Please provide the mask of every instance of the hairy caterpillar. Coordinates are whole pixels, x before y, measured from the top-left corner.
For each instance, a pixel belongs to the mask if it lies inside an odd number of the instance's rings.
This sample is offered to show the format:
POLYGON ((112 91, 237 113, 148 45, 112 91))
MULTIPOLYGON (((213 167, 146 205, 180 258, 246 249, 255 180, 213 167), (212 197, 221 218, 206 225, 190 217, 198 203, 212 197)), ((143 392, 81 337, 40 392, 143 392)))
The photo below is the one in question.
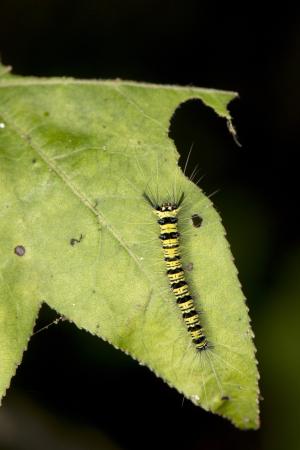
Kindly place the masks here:
POLYGON ((158 219, 157 221, 160 227, 160 233, 159 238, 162 242, 163 253, 167 271, 166 272, 169 281, 170 287, 176 299, 176 302, 182 314, 183 320, 192 339, 192 341, 198 351, 206 349, 209 345, 200 321, 199 315, 195 308, 194 302, 187 283, 185 279, 185 275, 181 259, 180 242, 180 234, 177 227, 179 210, 184 199, 184 194, 183 192, 177 202, 165 202, 158 204, 151 199, 148 194, 144 193, 144 197, 152 207, 154 213, 158 219))

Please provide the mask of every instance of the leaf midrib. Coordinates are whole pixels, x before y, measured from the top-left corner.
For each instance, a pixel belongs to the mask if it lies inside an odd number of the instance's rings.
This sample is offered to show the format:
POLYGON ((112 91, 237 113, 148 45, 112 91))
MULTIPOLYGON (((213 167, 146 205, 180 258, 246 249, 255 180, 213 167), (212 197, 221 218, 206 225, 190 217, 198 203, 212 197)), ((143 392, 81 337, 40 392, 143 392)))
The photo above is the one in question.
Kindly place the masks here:
POLYGON ((6 123, 6 124, 10 126, 20 139, 26 142, 35 153, 37 153, 44 162, 67 186, 76 197, 96 216, 98 221, 105 227, 126 251, 135 262, 140 270, 146 277, 150 284, 154 280, 150 280, 149 277, 144 269, 135 253, 131 250, 122 238, 116 231, 112 225, 108 222, 104 215, 99 209, 94 207, 92 203, 80 189, 71 181, 66 173, 50 159, 43 150, 33 144, 30 136, 27 132, 23 131, 14 123, 9 119, 5 113, 1 112, 1 115, 6 123))

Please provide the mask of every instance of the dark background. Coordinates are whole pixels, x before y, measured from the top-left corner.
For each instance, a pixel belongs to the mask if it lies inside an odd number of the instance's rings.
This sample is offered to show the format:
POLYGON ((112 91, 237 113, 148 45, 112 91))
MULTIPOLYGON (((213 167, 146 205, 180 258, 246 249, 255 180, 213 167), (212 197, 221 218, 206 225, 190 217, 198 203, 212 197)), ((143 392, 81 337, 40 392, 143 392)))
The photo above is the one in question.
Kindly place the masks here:
MULTIPOLYGON (((299 442, 300 361, 299 356, 299 267, 300 259, 298 201, 297 127, 299 116, 300 37, 299 14, 285 2, 263 11, 262 5, 244 4, 242 9, 223 3, 193 1, 93 0, 35 0, 2 0, 0 16, 0 47, 3 63, 12 65, 15 74, 43 76, 72 76, 84 78, 115 78, 236 90, 241 96, 230 107, 242 146, 238 148, 227 131, 225 123, 199 102, 188 102, 178 109, 172 120, 170 134, 184 160, 192 143, 191 168, 198 162, 203 179, 200 185, 208 195, 219 189, 213 200, 223 219, 250 309, 261 371, 262 409, 262 425, 259 431, 239 431, 226 421, 195 407, 166 385, 148 370, 108 345, 65 322, 55 325, 33 337, 0 412, 0 449, 142 449, 167 448, 186 450, 209 449, 296 449, 299 442)), ((41 312, 37 330, 56 318, 55 313, 45 306, 41 312)))

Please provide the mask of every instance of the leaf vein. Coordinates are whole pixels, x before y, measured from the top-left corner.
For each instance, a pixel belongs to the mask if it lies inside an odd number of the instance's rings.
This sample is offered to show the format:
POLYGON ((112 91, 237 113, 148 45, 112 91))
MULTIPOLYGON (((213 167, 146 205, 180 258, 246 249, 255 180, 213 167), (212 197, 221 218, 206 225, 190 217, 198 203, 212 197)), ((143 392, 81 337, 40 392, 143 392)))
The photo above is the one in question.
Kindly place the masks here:
POLYGON ((126 251, 149 281, 149 283, 152 282, 140 263, 136 255, 128 246, 122 238, 116 231, 110 223, 108 222, 103 214, 79 188, 73 183, 68 175, 40 148, 34 145, 29 134, 22 130, 15 124, 10 119, 6 114, 1 112, 4 120, 22 140, 26 141, 30 146, 41 158, 46 164, 68 187, 81 201, 97 218, 102 225, 108 229, 113 236, 126 251))

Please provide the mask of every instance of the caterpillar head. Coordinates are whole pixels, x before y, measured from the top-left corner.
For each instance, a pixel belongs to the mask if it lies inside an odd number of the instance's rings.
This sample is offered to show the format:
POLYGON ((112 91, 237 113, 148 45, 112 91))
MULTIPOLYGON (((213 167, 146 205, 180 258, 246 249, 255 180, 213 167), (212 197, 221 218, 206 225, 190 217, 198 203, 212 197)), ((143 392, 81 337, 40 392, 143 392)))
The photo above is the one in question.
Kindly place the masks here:
POLYGON ((161 218, 162 217, 172 216, 176 217, 179 211, 179 210, 184 198, 184 192, 183 192, 180 197, 178 201, 179 202, 164 202, 160 204, 154 201, 145 192, 143 195, 147 202, 152 206, 154 214, 155 214, 161 218))

